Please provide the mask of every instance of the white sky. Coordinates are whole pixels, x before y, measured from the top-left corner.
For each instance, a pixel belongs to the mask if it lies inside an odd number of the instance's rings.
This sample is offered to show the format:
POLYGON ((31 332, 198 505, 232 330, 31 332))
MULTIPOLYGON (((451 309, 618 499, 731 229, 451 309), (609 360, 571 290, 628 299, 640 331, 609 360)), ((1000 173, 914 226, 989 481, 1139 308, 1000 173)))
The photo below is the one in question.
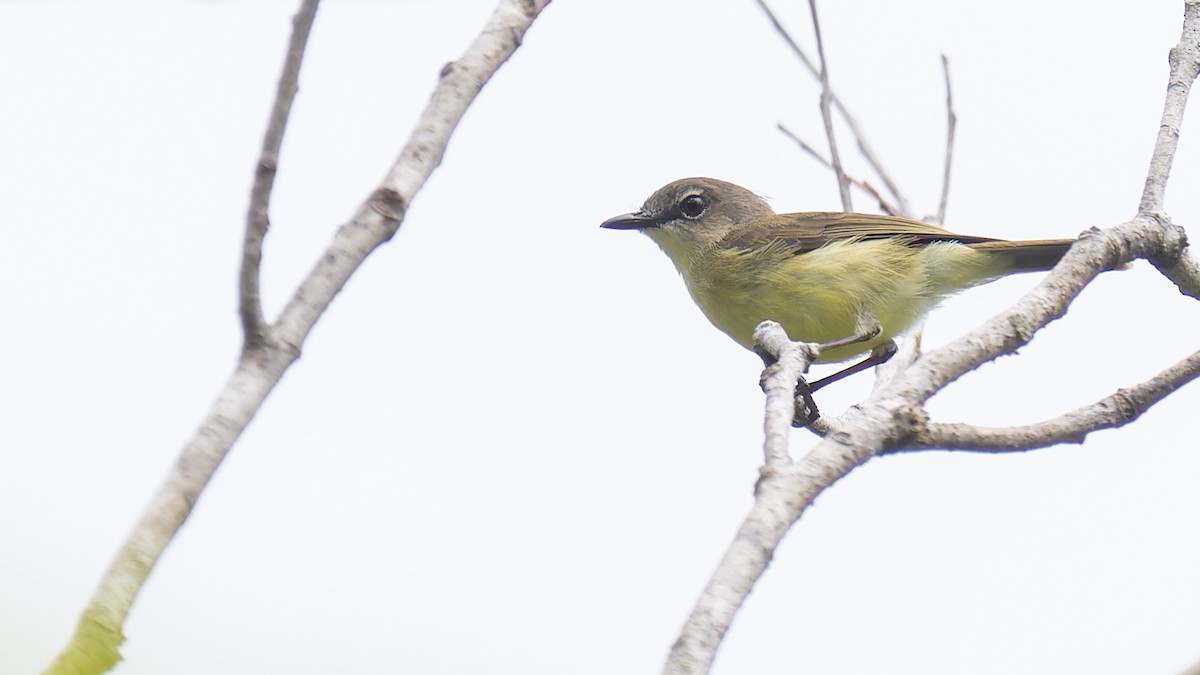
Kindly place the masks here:
MULTIPOLYGON (((152 575, 129 619, 122 674, 398 672, 656 673, 689 608, 748 507, 761 455, 759 361, 706 324, 663 255, 643 236, 597 229, 603 218, 635 209, 660 184, 689 174, 723 177, 770 196, 779 211, 838 209, 834 180, 773 129, 780 120, 817 144, 821 141, 815 88, 752 2, 554 1, 472 109, 396 238, 368 261, 316 329, 297 363, 255 420, 152 575)), ((35 673, 61 648, 109 560, 231 370, 238 347, 235 274, 248 187, 295 2, 0 2, 0 317, 0 672, 35 673)), ((875 460, 823 495, 796 526, 731 630, 716 673, 1174 673, 1200 657, 1200 462, 1194 425, 1200 386, 1192 385, 1125 429, 1095 434, 1086 444, 1002 457, 933 453, 875 460)), ((1169 48, 1178 40, 1182 1, 842 1, 821 7, 833 80, 916 205, 934 210, 940 183, 945 114, 938 54, 949 54, 960 122, 948 227, 1012 238, 1069 236, 1133 216, 1159 119, 1169 48)), ((284 153, 263 269, 271 314, 397 154, 444 63, 457 57, 491 12, 491 1, 329 2, 318 16, 284 153)), ((962 379, 930 404, 936 420, 1011 424, 1041 420, 1142 380, 1198 347, 1200 313, 1145 264, 1101 280, 1023 352, 962 379)), ((970 291, 932 314, 924 344, 934 347, 979 323, 1037 282, 1034 275, 970 291)), ((1199 129, 1186 127, 1167 205, 1180 224, 1198 222, 1199 129)), ((830 413, 866 396, 866 376, 821 393, 830 413)), ((806 2, 776 2, 796 34, 811 44, 806 2)))

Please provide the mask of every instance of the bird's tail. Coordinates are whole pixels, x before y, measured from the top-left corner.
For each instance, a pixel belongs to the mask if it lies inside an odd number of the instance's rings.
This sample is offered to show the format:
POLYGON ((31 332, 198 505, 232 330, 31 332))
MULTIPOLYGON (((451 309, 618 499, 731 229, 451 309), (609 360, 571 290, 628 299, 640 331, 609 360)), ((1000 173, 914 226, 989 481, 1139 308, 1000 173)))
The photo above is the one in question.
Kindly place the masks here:
POLYGON ((1001 240, 975 243, 968 245, 973 249, 994 254, 1002 258, 1006 267, 1012 272, 1023 272, 1046 271, 1055 266, 1075 241, 1074 239, 1049 239, 1045 240, 1010 241, 1001 240))

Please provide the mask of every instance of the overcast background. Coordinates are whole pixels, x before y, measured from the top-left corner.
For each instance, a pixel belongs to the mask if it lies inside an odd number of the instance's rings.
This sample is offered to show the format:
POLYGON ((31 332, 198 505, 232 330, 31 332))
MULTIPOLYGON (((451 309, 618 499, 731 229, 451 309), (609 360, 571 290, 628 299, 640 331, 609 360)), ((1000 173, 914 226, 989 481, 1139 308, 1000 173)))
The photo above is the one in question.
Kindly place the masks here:
MULTIPOLYGON (((774 129, 779 121, 820 145, 817 88, 751 1, 555 0, 468 113, 395 239, 368 260, 312 334, 303 354, 251 425, 152 574, 127 623, 122 673, 654 673, 747 508, 761 458, 760 361, 707 324, 665 257, 643 236, 597 228, 673 178, 709 174, 764 193, 779 211, 839 209, 834 178, 774 129)), ((235 277, 248 190, 296 2, 9 2, 0 8, 0 673, 37 673, 65 643, 101 574, 232 369, 239 347, 235 277)), ((1195 431, 1200 385, 1189 386, 1125 429, 1094 434, 1085 444, 996 457, 936 452, 874 460, 825 493, 792 531, 732 628, 716 663, 716 673, 1175 673, 1200 658, 1200 455, 1195 431)), ((919 210, 934 212, 940 188, 946 113, 939 53, 950 56, 959 126, 947 227, 1013 239, 1068 236, 1133 217, 1160 117, 1169 49, 1179 39, 1182 1, 1007 2, 826 0, 820 8, 833 82, 919 210)), ((493 11, 491 0, 327 2, 316 21, 283 154, 264 262, 264 299, 272 317, 333 234, 390 166, 447 61, 457 58, 493 11)), ((1200 346, 1200 312, 1145 263, 1102 278, 1026 349, 961 379, 929 404, 936 420, 998 425, 1040 421, 1147 378, 1200 346)), ((933 313, 923 342, 929 349, 978 324, 1037 283, 1035 274, 967 292, 933 313)), ((1200 127, 1190 119, 1168 193, 1168 211, 1189 228, 1200 218, 1200 127)), ((822 409, 834 413, 868 394, 866 375, 821 392, 822 409)), ((775 2, 797 37, 811 46, 807 3, 775 2)), ((802 453, 814 437, 797 432, 792 450, 802 453)))

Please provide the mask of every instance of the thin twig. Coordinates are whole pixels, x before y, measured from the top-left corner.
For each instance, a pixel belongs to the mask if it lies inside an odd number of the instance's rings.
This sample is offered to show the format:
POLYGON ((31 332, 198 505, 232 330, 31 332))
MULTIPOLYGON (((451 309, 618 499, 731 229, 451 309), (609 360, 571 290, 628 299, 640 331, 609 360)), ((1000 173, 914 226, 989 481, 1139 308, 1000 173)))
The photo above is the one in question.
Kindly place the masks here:
POLYGON ((1067 442, 1080 443, 1093 431, 1121 427, 1135 420, 1157 403, 1184 385, 1200 376, 1200 350, 1145 382, 1117 392, 1096 402, 1052 419, 1020 427, 990 428, 958 423, 931 423, 917 433, 915 441, 895 451, 900 452, 934 449, 1000 453, 1026 451, 1067 442))
POLYGON ((1166 187, 1173 161, 1178 145, 1185 108, 1190 89, 1200 73, 1200 0, 1185 0, 1185 14, 1180 41, 1169 53, 1170 73, 1165 102, 1159 129, 1139 207, 1139 214, 1143 216, 1163 211, 1166 187))
POLYGON ((830 161, 837 177, 839 192, 844 211, 849 212, 853 210, 848 180, 840 159, 832 120, 831 105, 832 94, 829 83, 828 65, 823 45, 823 39, 818 18, 818 13, 815 0, 809 0, 812 21, 815 34, 820 65, 819 79, 821 84, 820 109, 830 149, 830 161))
POLYGON ((276 384, 299 355, 303 342, 328 305, 367 256, 397 231, 408 204, 438 164, 448 141, 465 111, 491 77, 520 45, 523 35, 550 0, 501 0, 491 17, 459 61, 446 67, 407 145, 397 159, 387 179, 357 211, 353 219, 341 226, 274 325, 275 339, 245 352, 194 436, 188 440, 167 477, 109 567, 84 611, 71 641, 42 675, 94 675, 108 671, 119 659, 125 619, 133 603, 158 559, 191 512, 207 483, 276 384))
MULTIPOLYGON (((893 204, 880 194, 876 188, 868 182, 858 178, 851 174, 845 173, 846 177, 850 184, 865 192, 877 202, 880 209, 889 215, 904 216, 897 206, 893 204)), ((817 150, 782 124, 778 124, 777 128, 799 146, 801 150, 808 154, 824 167, 833 170, 832 164, 817 150)))
POLYGON ((947 134, 942 188, 936 219, 936 224, 944 224, 950 185, 951 170, 957 119, 953 104, 951 83, 948 62, 948 58, 943 54, 941 60, 945 79, 947 118, 947 134))
POLYGON ((291 109, 298 87, 298 80, 308 39, 320 0, 303 0, 300 9, 293 18, 293 29, 257 165, 248 209, 240 277, 240 312, 244 337, 244 349, 249 349, 263 342, 269 329, 265 321, 261 301, 260 273, 263 242, 269 226, 269 204, 277 169, 280 151, 291 109))
POLYGON ((765 0, 756 0, 757 3, 768 17, 776 31, 781 35, 809 72, 815 77, 819 77, 819 69, 805 51, 800 47, 796 41, 782 24, 771 8, 766 4, 765 0))
MULTIPOLYGON (((892 196, 898 206, 898 212, 894 215, 902 215, 906 217, 915 217, 907 200, 867 140, 865 133, 858 121, 849 111, 841 99, 831 90, 831 101, 833 106, 845 121, 855 139, 859 152, 879 177, 885 188, 892 196)), ((820 79, 820 71, 817 66, 782 24, 764 0, 755 0, 767 16, 773 27, 814 78, 820 79)))

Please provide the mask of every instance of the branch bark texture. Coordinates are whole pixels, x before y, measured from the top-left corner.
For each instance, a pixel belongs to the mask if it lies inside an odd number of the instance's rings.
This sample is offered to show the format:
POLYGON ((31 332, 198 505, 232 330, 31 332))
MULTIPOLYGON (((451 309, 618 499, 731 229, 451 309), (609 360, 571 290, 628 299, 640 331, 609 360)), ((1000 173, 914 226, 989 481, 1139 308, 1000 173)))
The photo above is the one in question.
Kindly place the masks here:
POLYGON ((283 140, 293 101, 298 90, 298 79, 308 39, 315 16, 319 0, 305 0, 293 21, 293 30, 255 173, 247 217, 239 282, 240 296, 239 309, 243 326, 244 346, 248 348, 257 346, 267 339, 267 325, 262 311, 260 283, 262 248, 269 225, 269 205, 283 140))
POLYGON ((482 87, 518 47, 524 34, 550 0, 501 0, 485 27, 459 60, 447 65, 412 135, 385 178, 350 221, 343 224, 273 325, 264 324, 258 299, 258 269, 267 220, 266 211, 274 169, 307 33, 318 3, 306 0, 295 20, 293 35, 259 164, 249 212, 241 278, 242 317, 246 340, 240 361, 193 437, 186 443, 173 468, 113 560, 83 612, 73 638, 43 674, 76 675, 108 672, 120 659, 119 646, 124 641, 123 626, 132 605, 159 557, 188 517, 214 472, 289 366, 297 360, 306 336, 355 270, 374 249, 390 239, 399 228, 408 205, 441 160, 451 134, 482 87))

